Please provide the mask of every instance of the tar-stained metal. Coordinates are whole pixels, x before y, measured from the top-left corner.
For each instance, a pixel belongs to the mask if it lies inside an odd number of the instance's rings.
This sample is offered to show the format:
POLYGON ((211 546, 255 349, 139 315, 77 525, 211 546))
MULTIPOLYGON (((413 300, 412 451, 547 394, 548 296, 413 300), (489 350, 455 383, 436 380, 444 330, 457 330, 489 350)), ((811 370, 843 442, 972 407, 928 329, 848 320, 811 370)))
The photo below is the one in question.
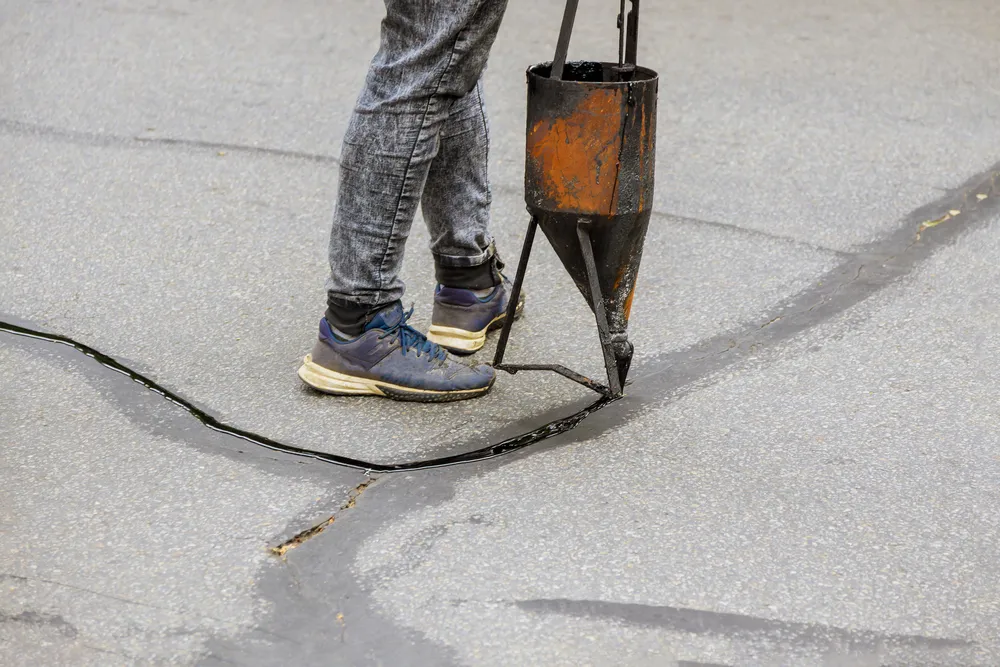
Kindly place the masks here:
POLYGON ((613 222, 616 216, 638 214, 651 208, 654 182, 656 115, 658 75, 650 69, 636 68, 630 81, 620 81, 618 67, 612 63, 577 62, 566 64, 562 80, 549 79, 550 64, 539 64, 527 70, 528 97, 525 175, 526 202, 531 212, 544 217, 552 216, 567 217, 575 223, 577 217, 586 216, 591 223, 613 222))

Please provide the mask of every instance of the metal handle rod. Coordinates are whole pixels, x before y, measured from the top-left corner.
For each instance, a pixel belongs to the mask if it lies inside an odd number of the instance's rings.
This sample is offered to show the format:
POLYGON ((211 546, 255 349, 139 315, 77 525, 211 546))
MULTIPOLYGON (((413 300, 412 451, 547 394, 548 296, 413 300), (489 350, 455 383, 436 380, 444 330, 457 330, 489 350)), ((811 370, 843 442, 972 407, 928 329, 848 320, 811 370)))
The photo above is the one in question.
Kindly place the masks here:
POLYGON ((595 381, 560 364, 502 364, 496 368, 505 371, 513 375, 520 371, 549 371, 557 373, 594 391, 605 396, 610 396, 610 390, 606 387, 595 381))
POLYGON ((625 59, 625 44, 626 22, 626 0, 620 0, 620 9, 617 20, 617 26, 619 30, 619 53, 618 64, 620 69, 624 65, 625 59))
POLYGON ((640 0, 631 0, 632 7, 628 14, 627 21, 623 15, 622 19, 627 25, 627 33, 624 62, 633 66, 637 64, 637 48, 638 28, 639 8, 640 0))
POLYGON ((550 78, 558 80, 562 78, 564 68, 570 39, 574 24, 579 0, 567 0, 555 53, 550 74, 550 78))

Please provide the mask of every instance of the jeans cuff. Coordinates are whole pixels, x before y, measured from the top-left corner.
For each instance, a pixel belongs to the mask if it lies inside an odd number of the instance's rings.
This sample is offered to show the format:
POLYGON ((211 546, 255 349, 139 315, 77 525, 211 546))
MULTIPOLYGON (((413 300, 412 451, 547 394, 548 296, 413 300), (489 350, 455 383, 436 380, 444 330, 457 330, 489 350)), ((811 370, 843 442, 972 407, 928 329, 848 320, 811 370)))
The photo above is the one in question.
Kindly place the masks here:
POLYGON ((467 268, 481 265, 486 263, 496 255, 495 244, 491 241, 488 247, 476 255, 452 255, 437 253, 433 253, 435 265, 439 267, 460 268, 467 268))
POLYGON ((460 257, 435 255, 435 273, 437 282, 442 285, 448 287, 479 290, 493 287, 501 283, 502 279, 499 271, 504 267, 496 254, 495 245, 491 242, 490 246, 478 257, 472 257, 464 256, 460 257))

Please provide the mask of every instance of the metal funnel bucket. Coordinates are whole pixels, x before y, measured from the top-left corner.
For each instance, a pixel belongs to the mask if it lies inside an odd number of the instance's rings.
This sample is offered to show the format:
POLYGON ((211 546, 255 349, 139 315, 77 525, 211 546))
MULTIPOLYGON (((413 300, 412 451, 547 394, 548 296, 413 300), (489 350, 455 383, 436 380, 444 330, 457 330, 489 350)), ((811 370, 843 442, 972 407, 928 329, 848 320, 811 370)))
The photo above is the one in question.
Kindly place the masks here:
MULTIPOLYGON (((622 60, 618 63, 582 62, 564 63, 565 48, 552 63, 537 64, 527 70, 528 94, 525 181, 525 200, 531 217, 511 302, 517 300, 536 226, 540 226, 562 263, 595 314, 608 374, 607 388, 558 365, 517 366, 501 364, 512 318, 508 316, 493 365, 506 371, 550 369, 612 396, 621 395, 632 356, 632 346, 627 339, 627 326, 653 200, 655 153, 655 133, 658 74, 634 63, 638 0, 634 0, 627 22, 621 16, 619 25, 629 27, 629 42, 622 37, 622 60)), ((571 0, 566 7, 570 30, 576 3, 571 0)), ((565 17, 559 47, 568 44, 567 21, 565 17)))

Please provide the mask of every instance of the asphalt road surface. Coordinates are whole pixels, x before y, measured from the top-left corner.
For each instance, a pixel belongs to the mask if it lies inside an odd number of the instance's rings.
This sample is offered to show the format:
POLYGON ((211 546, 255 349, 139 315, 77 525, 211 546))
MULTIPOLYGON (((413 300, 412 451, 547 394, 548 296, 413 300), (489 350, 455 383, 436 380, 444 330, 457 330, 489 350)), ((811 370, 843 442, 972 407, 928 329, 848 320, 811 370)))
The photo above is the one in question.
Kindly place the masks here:
MULTIPOLYGON (((0 622, 0 665, 404 665, 1000 665, 1000 413, 1000 261, 1000 5, 986 0, 807 1, 665 0, 644 3, 639 62, 661 72, 656 200, 631 320, 636 352, 628 393, 563 434, 499 456, 447 467, 420 468, 419 462, 479 450, 571 414, 592 403, 593 394, 554 375, 503 376, 486 399, 439 406, 327 397, 305 390, 294 373, 323 312, 326 242, 336 189, 340 139, 377 38, 382 6, 369 0, 0 1, 0 321, 0 622), (69 345, 12 333, 13 326, 65 336, 109 356, 220 422, 270 440, 361 461, 357 468, 293 456, 206 426, 189 411, 69 345)), ((526 66, 552 57, 562 3, 512 0, 488 70, 495 230, 502 254, 515 258, 526 227, 522 185, 526 66)), ((507 349, 511 360, 557 362, 598 375, 602 364, 592 314, 541 238, 527 274, 528 305, 507 349)), ((616 2, 582 1, 570 58, 614 59, 616 2)), ((404 274, 418 327, 429 323, 433 279, 426 231, 415 224, 404 274)))

